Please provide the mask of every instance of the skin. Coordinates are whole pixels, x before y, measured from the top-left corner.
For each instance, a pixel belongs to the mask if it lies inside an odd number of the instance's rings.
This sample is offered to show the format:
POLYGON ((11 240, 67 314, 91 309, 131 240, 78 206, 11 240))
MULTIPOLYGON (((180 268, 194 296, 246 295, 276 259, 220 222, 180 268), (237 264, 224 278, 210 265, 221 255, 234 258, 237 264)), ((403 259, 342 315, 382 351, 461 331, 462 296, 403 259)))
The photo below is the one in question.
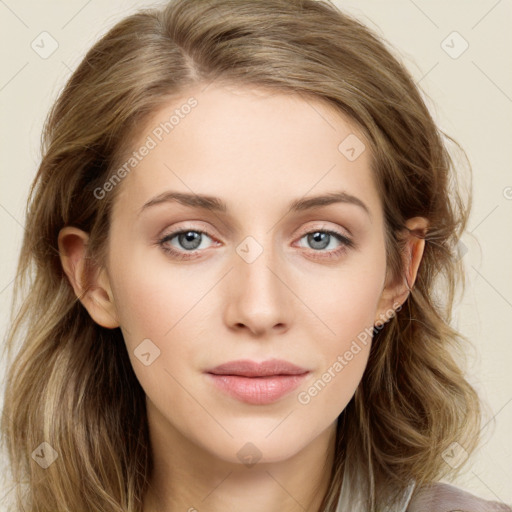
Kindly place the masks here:
MULTIPOLYGON (((140 147, 154 128, 192 95, 199 103, 123 180, 114 206, 106 267, 98 269, 87 288, 82 279, 87 233, 70 226, 61 229, 58 239, 62 265, 76 293, 94 321, 107 328, 121 328, 135 372, 147 396, 148 420, 155 468, 144 504, 144 511, 316 511, 326 490, 333 459, 335 421, 353 395, 366 367, 371 343, 360 344, 360 351, 306 404, 298 402, 298 394, 308 390, 344 354, 362 331, 390 318, 392 310, 404 302, 413 284, 424 249, 424 240, 410 236, 404 258, 406 269, 402 283, 391 283, 387 278, 384 239, 384 219, 379 195, 372 178, 368 148, 351 162, 337 148, 350 133, 365 141, 355 125, 320 100, 255 89, 203 85, 158 110, 143 130, 134 148, 140 147), (260 361, 275 357, 287 360, 311 371, 303 385, 271 405, 250 405, 239 401, 211 386, 203 371, 236 358, 260 361), (157 240, 177 229, 206 230, 195 259, 179 260, 165 253, 157 240), (140 211, 145 202, 167 190, 216 196, 227 202, 227 212, 212 212, 169 201, 140 211), (342 190, 362 200, 370 212, 352 203, 338 203, 288 214, 288 204, 296 199, 342 190), (355 243, 336 256, 333 251, 344 245, 333 236, 319 249, 305 234, 321 230, 335 230, 355 243), (149 366, 144 365, 134 352, 143 339, 150 339, 161 353, 149 366), (250 235, 263 251, 249 263, 236 251, 250 235), (258 463, 249 467, 236 455, 247 442, 258 463)), ((186 254, 189 245, 176 237, 164 244, 186 254)), ((417 216, 406 223, 409 229, 426 228, 427 221, 417 216)), ((252 256, 258 245, 249 245, 252 256)))

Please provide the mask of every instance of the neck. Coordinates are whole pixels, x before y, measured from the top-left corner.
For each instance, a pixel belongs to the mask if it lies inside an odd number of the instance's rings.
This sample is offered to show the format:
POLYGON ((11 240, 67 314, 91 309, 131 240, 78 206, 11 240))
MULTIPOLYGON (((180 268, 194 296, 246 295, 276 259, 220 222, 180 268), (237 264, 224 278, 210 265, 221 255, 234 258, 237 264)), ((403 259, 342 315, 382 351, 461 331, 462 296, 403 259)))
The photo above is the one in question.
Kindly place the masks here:
POLYGON ((320 512, 320 506, 329 486, 335 445, 336 421, 303 449, 285 460, 247 465, 223 460, 186 438, 149 406, 148 415, 153 464, 153 470, 150 476, 148 490, 144 498, 143 512, 223 512, 227 510, 243 510, 247 512, 273 511, 286 512, 320 512))

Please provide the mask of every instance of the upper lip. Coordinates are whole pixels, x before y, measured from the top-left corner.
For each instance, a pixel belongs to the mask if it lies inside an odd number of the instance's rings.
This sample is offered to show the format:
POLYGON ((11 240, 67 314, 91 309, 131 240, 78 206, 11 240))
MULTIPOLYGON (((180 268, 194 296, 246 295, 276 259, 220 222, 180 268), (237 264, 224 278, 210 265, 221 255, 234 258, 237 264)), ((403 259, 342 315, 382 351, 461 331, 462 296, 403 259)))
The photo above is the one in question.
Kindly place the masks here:
POLYGON ((209 373, 219 375, 234 375, 248 377, 260 377, 278 375, 298 375, 308 373, 309 370, 300 367, 285 360, 277 359, 271 359, 259 363, 251 360, 238 360, 225 363, 217 366, 207 371, 209 373))

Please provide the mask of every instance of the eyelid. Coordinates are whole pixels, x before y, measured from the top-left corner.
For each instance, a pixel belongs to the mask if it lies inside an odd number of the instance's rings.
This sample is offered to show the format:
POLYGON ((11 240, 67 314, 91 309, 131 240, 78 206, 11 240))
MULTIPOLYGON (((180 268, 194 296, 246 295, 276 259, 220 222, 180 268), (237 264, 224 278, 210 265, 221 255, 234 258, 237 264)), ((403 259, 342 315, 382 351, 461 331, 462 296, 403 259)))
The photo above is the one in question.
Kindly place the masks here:
POLYGON ((344 231, 346 231, 346 234, 342 233, 342 229, 339 227, 332 227, 325 221, 319 225, 316 225, 302 228, 299 231, 301 237, 312 232, 317 231, 327 231, 334 232, 347 239, 350 241, 353 235, 347 228, 343 228, 344 231))
POLYGON ((215 231, 209 224, 202 221, 186 221, 183 223, 179 223, 178 227, 168 228, 164 229, 161 234, 157 236, 158 241, 159 240, 166 237, 186 231, 195 231, 203 233, 207 235, 211 238, 216 238, 212 233, 212 231, 215 231))

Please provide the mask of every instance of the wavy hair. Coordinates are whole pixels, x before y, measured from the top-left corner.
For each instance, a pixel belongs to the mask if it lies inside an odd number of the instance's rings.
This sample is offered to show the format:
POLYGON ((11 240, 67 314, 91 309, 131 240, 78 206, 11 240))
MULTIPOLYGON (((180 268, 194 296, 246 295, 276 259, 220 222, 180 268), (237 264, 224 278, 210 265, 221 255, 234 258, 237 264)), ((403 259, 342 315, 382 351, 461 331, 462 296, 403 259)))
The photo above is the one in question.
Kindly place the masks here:
POLYGON ((105 261, 111 211, 122 184, 97 201, 92 192, 111 178, 150 115, 195 84, 212 82, 264 88, 323 101, 354 121, 367 139, 372 160, 371 169, 382 200, 386 229, 386 256, 391 278, 403 281, 402 238, 400 234, 408 217, 423 216, 430 222, 426 233, 413 233, 426 239, 424 253, 415 284, 401 310, 375 333, 368 363, 355 395, 339 417, 334 465, 321 511, 335 512, 344 470, 350 471, 354 485, 365 497, 365 511, 381 511, 392 504, 413 479, 419 486, 456 473, 442 458, 443 451, 456 441, 470 454, 478 443, 481 406, 477 393, 466 380, 460 362, 470 342, 450 325, 453 305, 459 284, 464 290, 464 270, 457 248, 469 216, 471 191, 463 198, 447 143, 456 142, 437 128, 418 86, 385 40, 325 0, 174 0, 162 8, 142 10, 123 19, 94 44, 66 84, 45 120, 42 142, 42 158, 27 200, 25 232, 17 269, 9 330, 4 348, 9 358, 1 430, 15 486, 17 510, 44 512, 67 511, 140 512, 152 469, 144 392, 132 369, 120 328, 106 329, 95 323, 79 301, 60 264, 57 237, 63 226, 75 226, 90 234, 85 277, 105 261), (44 470, 32 455, 44 441, 58 453, 56 461, 44 470))

